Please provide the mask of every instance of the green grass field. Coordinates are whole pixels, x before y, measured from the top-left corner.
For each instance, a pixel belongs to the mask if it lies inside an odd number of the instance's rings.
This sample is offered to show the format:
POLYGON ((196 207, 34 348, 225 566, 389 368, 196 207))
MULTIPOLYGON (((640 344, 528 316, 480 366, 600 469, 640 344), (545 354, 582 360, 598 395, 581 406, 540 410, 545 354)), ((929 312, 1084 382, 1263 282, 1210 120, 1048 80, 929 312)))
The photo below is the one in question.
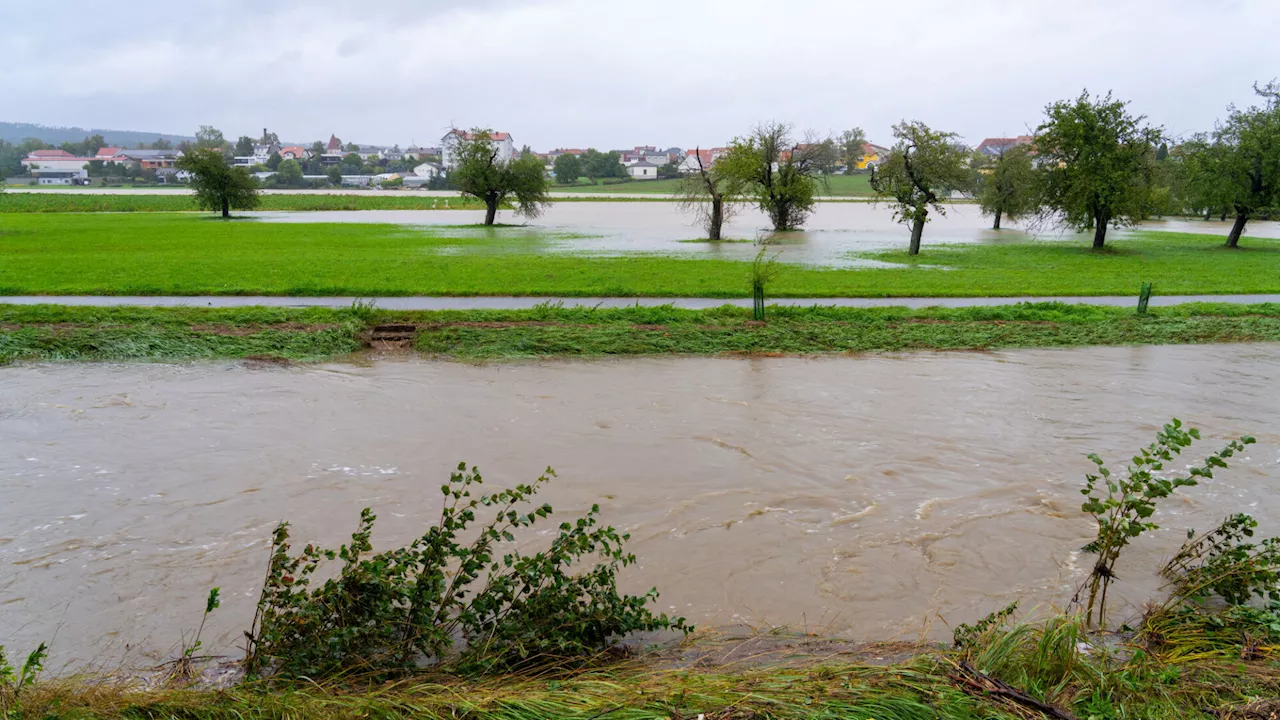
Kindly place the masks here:
MULTIPOLYGON (((564 192, 633 193, 673 194, 680 183, 680 179, 669 179, 615 183, 606 183, 602 180, 597 184, 593 184, 585 178, 579 178, 578 182, 573 184, 552 184, 552 192, 560 191, 564 192)), ((820 186, 818 194, 822 196, 845 197, 869 197, 873 195, 867 173, 856 175, 836 175, 828 178, 826 186, 820 186)))
POLYGON ((0 363, 21 360, 168 361, 266 356, 298 360, 318 360, 359 351, 370 329, 384 323, 416 325, 415 349, 423 353, 461 359, 640 355, 809 354, 840 352, 950 350, 1107 345, 1280 341, 1280 305, 1191 304, 1153 309, 1145 316, 1124 308, 1039 303, 1000 307, 907 309, 897 308, 771 307, 764 323, 752 322, 749 309, 728 306, 700 311, 663 307, 606 309, 549 306, 512 311, 401 311, 265 308, 180 308, 32 306, 0 305, 0 363))
MULTIPOLYGON (((737 297, 748 295, 748 262, 647 255, 606 258, 540 253, 537 237, 492 235, 473 229, 436 228, 429 230, 395 225, 270 223, 179 214, 0 214, 0 294, 353 295, 479 295, 737 297)), ((787 265, 767 290, 771 297, 865 297, 1028 296, 1135 294, 1141 282, 1154 282, 1156 294, 1280 293, 1280 240, 1245 239, 1240 250, 1225 250, 1219 237, 1193 234, 1141 233, 1111 242, 1108 251, 1094 252, 1085 243, 1051 242, 1020 245, 927 246, 917 259, 898 252, 879 253, 874 258, 904 263, 905 267, 882 269, 829 269, 787 265)))

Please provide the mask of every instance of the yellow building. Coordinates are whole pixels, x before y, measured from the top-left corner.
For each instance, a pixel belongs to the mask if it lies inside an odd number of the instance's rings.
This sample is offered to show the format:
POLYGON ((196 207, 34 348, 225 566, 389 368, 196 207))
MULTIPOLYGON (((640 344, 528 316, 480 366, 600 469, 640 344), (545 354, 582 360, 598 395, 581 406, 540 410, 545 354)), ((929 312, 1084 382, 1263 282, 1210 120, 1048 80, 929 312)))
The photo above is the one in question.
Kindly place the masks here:
POLYGON ((878 166, 888 155, 890 149, 869 143, 864 143, 863 148, 863 154, 856 166, 856 169, 863 170, 878 166))

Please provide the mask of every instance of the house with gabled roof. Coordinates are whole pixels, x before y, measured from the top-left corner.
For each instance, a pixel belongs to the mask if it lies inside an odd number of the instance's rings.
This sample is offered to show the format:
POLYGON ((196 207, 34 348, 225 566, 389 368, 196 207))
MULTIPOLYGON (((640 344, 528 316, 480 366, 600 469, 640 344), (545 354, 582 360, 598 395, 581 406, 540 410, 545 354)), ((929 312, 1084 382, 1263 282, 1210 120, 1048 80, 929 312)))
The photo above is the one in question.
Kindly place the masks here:
MULTIPOLYGON (((442 165, 447 169, 451 169, 457 165, 457 149, 462 142, 475 140, 475 136, 472 132, 454 129, 441 138, 441 153, 442 165)), ((496 149, 497 153, 495 158, 496 162, 504 164, 511 161, 515 157, 514 142, 510 133, 504 132, 489 132, 489 143, 496 149)))
POLYGON ((1013 137, 999 137, 985 138, 976 148, 976 152, 993 157, 999 156, 1012 147, 1031 144, 1034 138, 1029 135, 1020 135, 1013 137))

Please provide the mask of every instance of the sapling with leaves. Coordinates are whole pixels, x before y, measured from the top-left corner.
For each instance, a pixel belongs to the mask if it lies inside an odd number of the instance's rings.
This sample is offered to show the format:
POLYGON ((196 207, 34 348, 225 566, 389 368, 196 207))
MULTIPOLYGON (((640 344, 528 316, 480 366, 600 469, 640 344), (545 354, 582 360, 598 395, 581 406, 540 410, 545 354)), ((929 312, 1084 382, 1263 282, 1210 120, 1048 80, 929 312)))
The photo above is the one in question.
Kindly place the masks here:
POLYGON ((767 257, 768 247, 764 246, 757 254, 753 262, 750 275, 753 297, 753 320, 762 322, 765 318, 765 294, 768 284, 779 274, 780 269, 777 263, 778 253, 771 257, 767 257))
POLYGON ((47 656, 47 645, 43 642, 29 654, 20 668, 15 668, 6 655, 3 646, 0 646, 0 718, 21 718, 20 700, 24 691, 34 684, 43 668, 43 663, 47 656))
POLYGON ((1220 450, 1208 456, 1201 465, 1191 467, 1184 477, 1166 471, 1166 465, 1201 436, 1196 428, 1185 428, 1176 417, 1157 433, 1156 440, 1133 457, 1126 474, 1114 476, 1097 454, 1089 454, 1089 458, 1097 467, 1097 473, 1086 474, 1086 485, 1080 492, 1087 497, 1081 509, 1093 516, 1097 524, 1097 537, 1082 549, 1097 556, 1095 566, 1072 602, 1078 602, 1082 592, 1087 588, 1086 620, 1092 627, 1104 625, 1108 587, 1114 579, 1116 563, 1122 551, 1136 537, 1160 526, 1150 520, 1157 508, 1157 502, 1181 487, 1196 486, 1201 479, 1212 479, 1214 468, 1227 468, 1227 459, 1256 441, 1248 435, 1233 440, 1220 450))
POLYGON ((607 648, 614 639, 633 631, 690 630, 683 619, 653 614, 646 606, 658 597, 655 589, 640 597, 617 593, 616 572, 636 560, 622 548, 630 536, 598 523, 598 505, 573 523, 562 523, 549 549, 532 554, 499 548, 516 540, 515 531, 533 526, 553 514, 549 504, 532 505, 534 495, 555 475, 550 468, 534 482, 485 495, 472 495, 482 476, 462 463, 440 489, 444 500, 439 521, 407 546, 372 555, 371 535, 377 517, 366 507, 351 541, 335 551, 309 544, 297 555, 290 554, 288 523, 276 528, 267 574, 247 647, 246 662, 251 673, 275 671, 285 676, 319 678, 354 671, 383 674, 406 670, 418 663, 460 659, 473 669, 511 668, 549 659, 583 659, 607 648), (323 562, 342 559, 337 575, 314 588, 315 574, 323 562), (481 508, 494 508, 494 516, 476 532, 472 527, 481 508), (601 561, 576 575, 569 572, 594 554, 601 561), (459 659, 448 654, 458 639, 466 644, 459 659))

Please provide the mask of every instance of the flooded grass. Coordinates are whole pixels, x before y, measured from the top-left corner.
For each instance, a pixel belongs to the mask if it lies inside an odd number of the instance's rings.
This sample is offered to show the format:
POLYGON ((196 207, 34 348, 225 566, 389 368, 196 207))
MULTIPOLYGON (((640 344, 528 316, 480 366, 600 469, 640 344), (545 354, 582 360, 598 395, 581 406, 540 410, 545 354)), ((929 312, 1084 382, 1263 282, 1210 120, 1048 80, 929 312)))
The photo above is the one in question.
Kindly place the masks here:
POLYGON ((901 308, 771 307, 768 322, 752 322, 749 309, 728 306, 707 310, 685 310, 672 307, 594 308, 545 306, 528 310, 413 311, 305 309, 252 307, 236 309, 36 306, 0 306, 0 360, 170 360, 263 357, 315 360, 344 355, 369 346, 378 326, 396 326, 401 348, 461 359, 638 355, 811 354, 879 351, 952 350, 1147 344, 1178 344, 1280 341, 1280 305, 1191 304, 1153 309, 1143 316, 1125 308, 1040 303, 993 307, 909 309, 901 308))
MULTIPOLYGON (((0 294, 395 296, 416 295, 507 295, 715 297, 746 297, 750 262, 718 258, 694 259, 647 253, 594 257, 569 251, 547 252, 556 235, 511 238, 468 230, 373 224, 225 222, 191 214, 0 214, 0 294)), ((916 260, 895 251, 860 255, 896 264, 888 267, 840 268, 788 265, 770 287, 771 297, 942 297, 1136 294, 1142 283, 1153 282, 1155 295, 1207 293, 1263 293, 1280 291, 1280 240, 1245 239, 1241 250, 1223 250, 1221 238, 1205 235, 1142 232, 1114 241, 1106 252, 1094 252, 1082 244, 1063 242, 927 247, 916 260)))

